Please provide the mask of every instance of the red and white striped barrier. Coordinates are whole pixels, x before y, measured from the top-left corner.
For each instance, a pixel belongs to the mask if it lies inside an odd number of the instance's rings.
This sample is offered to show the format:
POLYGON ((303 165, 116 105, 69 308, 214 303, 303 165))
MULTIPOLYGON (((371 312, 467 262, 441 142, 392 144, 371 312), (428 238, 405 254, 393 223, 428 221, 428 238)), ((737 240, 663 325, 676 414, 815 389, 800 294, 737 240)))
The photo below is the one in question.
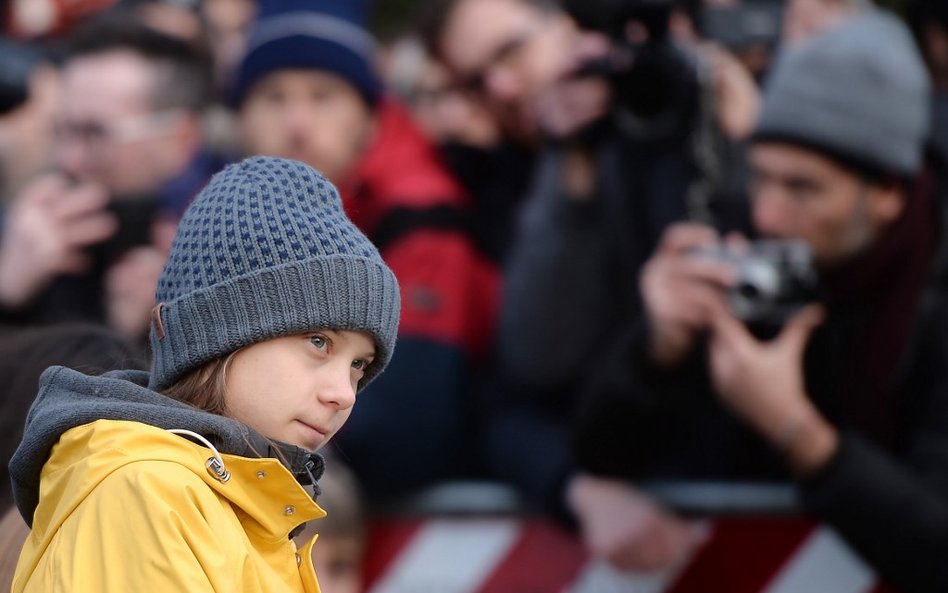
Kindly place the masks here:
POLYGON ((680 566, 660 574, 621 573, 589 558, 576 537, 544 519, 499 517, 436 517, 377 521, 371 528, 367 572, 368 593, 895 593, 831 530, 802 518, 782 516, 725 517, 705 522, 708 537, 680 566))

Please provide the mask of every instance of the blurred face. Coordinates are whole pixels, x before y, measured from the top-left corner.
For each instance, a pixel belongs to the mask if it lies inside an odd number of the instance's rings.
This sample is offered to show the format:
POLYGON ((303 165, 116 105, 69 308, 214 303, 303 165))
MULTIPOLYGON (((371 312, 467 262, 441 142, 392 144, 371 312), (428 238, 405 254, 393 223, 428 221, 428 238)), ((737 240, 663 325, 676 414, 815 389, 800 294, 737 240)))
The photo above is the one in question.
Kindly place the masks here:
POLYGON ((753 146, 751 153, 752 182, 751 189, 753 219, 756 229, 763 235, 779 239, 802 239, 810 245, 816 265, 823 268, 832 267, 867 249, 877 238, 882 230, 897 219, 902 211, 903 197, 897 189, 873 185, 820 154, 790 145, 765 143, 753 146))
POLYGON ((358 384, 376 354, 371 337, 358 332, 325 330, 312 335, 283 337, 256 343, 238 352, 233 358, 227 371, 225 389, 225 406, 227 415, 251 427, 266 437, 315 451, 325 445, 347 420, 355 401, 358 384))
POLYGON ((537 131, 535 103, 539 96, 554 83, 562 78, 572 66, 571 50, 578 35, 575 25, 563 12, 545 11, 518 0, 462 0, 456 6, 446 24, 441 40, 441 52, 445 61, 467 88, 483 93, 488 98, 508 132, 520 137, 533 137, 537 131))
POLYGON ((310 164, 336 183, 355 165, 371 138, 374 127, 373 114, 354 87, 340 77, 327 72, 304 70, 279 70, 263 78, 252 87, 241 108, 239 116, 241 139, 245 153, 291 158, 310 164))
POLYGON ((344 534, 323 534, 313 548, 312 556, 320 587, 324 591, 335 593, 359 593, 363 592, 361 572, 362 568, 363 541, 360 536, 344 534))
POLYGON ((495 146, 500 140, 500 133, 495 120, 479 98, 459 88, 448 71, 437 62, 429 61, 426 65, 416 90, 416 95, 412 105, 413 114, 429 136, 438 143, 456 141, 466 145, 487 148, 495 146))
POLYGON ((67 62, 63 69, 60 102, 55 123, 56 145, 56 160, 59 167, 76 178, 101 184, 113 194, 128 194, 150 192, 182 170, 193 153, 195 120, 182 110, 157 111, 151 107, 152 93, 158 81, 154 66, 132 52, 120 50, 77 58, 67 62))

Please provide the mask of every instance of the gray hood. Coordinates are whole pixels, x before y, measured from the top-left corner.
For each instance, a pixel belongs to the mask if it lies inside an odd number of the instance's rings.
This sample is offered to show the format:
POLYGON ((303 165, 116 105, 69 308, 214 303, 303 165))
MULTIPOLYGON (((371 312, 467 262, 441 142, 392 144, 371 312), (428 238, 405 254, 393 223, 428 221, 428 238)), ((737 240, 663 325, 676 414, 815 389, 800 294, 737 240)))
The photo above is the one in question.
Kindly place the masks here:
POLYGON ((202 435, 223 453, 253 458, 270 457, 280 458, 303 485, 314 485, 323 471, 323 459, 318 455, 298 447, 268 440, 245 425, 229 418, 199 410, 147 388, 149 372, 135 370, 115 371, 99 376, 89 376, 61 366, 46 369, 40 378, 38 395, 28 414, 23 438, 9 465, 14 498, 21 515, 30 524, 39 499, 39 475, 53 447, 65 431, 99 420, 134 421, 165 429, 186 429, 202 435))

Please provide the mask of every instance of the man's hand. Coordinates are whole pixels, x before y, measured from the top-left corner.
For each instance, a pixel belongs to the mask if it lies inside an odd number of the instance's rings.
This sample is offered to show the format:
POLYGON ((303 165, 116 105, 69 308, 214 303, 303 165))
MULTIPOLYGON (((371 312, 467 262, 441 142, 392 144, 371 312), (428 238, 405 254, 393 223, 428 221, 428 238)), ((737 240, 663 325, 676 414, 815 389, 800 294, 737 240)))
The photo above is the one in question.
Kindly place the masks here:
POLYGON ((606 57, 611 50, 609 39, 602 34, 586 32, 579 37, 568 59, 562 66, 562 75, 547 88, 544 88, 534 99, 534 110, 541 129, 550 137, 559 139, 568 138, 608 113, 613 99, 611 84, 605 76, 577 75, 577 71, 590 61, 606 57))
POLYGON ((592 555, 604 559, 620 570, 657 571, 670 568, 684 557, 701 539, 700 530, 694 525, 661 508, 656 502, 624 481, 581 474, 572 478, 567 495, 569 505, 579 520, 586 547, 592 555))
POLYGON ((676 366, 687 356, 700 332, 710 327, 713 315, 726 309, 724 292, 735 280, 735 272, 728 264, 709 258, 695 257, 695 251, 717 244, 719 240, 717 233, 711 227, 690 223, 672 225, 666 231, 656 252, 643 268, 640 285, 650 326, 650 338, 649 349, 652 359, 661 366, 668 368, 676 366))
POLYGON ((91 263, 85 248, 109 238, 117 228, 117 219, 105 209, 109 198, 102 188, 89 184, 70 185, 62 175, 52 174, 41 178, 25 189, 8 212, 0 242, 0 305, 13 308, 24 305, 44 288, 58 275, 83 273, 91 263))
POLYGON ((698 50, 710 68, 718 119, 722 129, 730 139, 737 141, 746 139, 751 133, 760 113, 762 99, 760 90, 750 73, 740 61, 725 48, 713 43, 704 43, 699 46, 698 50))
POLYGON ((176 224, 170 221, 159 220, 154 223, 152 231, 152 244, 131 249, 109 268, 105 278, 106 306, 108 325, 119 333, 132 339, 138 339, 144 336, 148 329, 155 300, 156 288, 175 234, 176 224))
POLYGON ((724 310, 715 313, 709 355, 713 382, 720 399, 739 417, 787 456, 792 467, 800 473, 809 473, 817 470, 829 460, 836 448, 838 439, 835 429, 822 417, 806 395, 803 370, 803 356, 806 344, 812 332, 823 320, 823 309, 818 305, 809 305, 789 320, 776 338, 768 342, 760 342, 751 335, 740 321, 724 310))

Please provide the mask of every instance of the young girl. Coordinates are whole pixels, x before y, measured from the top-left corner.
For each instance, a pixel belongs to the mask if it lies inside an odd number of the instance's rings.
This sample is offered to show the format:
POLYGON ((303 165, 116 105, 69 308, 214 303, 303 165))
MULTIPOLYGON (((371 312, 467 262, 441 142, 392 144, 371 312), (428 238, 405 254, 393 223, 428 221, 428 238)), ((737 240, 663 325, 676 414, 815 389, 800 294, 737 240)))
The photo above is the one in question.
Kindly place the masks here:
POLYGON ((314 170, 294 160, 255 157, 230 166, 213 178, 184 215, 159 283, 151 330, 152 372, 120 371, 93 378, 59 366, 45 371, 21 444, 10 464, 17 506, 32 529, 17 566, 12 592, 246 592, 319 591, 310 552, 315 538, 298 552, 290 537, 307 521, 326 515, 313 500, 323 461, 315 453, 347 420, 359 389, 380 373, 392 356, 400 306, 397 282, 366 237, 345 216, 336 189, 314 170))

